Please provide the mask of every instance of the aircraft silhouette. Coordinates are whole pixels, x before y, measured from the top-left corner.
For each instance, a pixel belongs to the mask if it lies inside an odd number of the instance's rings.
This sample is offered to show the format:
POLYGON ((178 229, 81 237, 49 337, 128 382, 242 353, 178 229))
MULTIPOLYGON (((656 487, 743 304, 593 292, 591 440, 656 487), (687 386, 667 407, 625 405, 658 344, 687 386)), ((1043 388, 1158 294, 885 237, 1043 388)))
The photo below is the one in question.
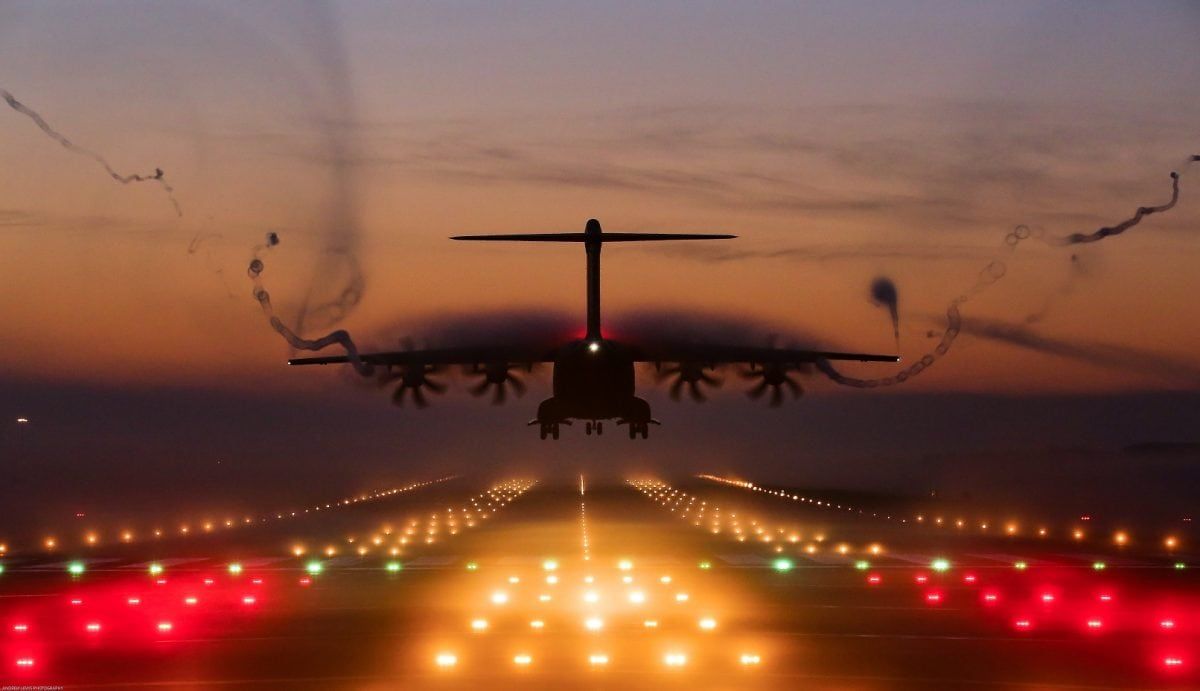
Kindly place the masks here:
MULTIPOLYGON (((717 386, 721 382, 707 372, 723 365, 743 364, 742 377, 759 382, 746 393, 756 399, 771 389, 771 406, 782 404, 785 388, 795 398, 802 392, 793 375, 809 364, 821 360, 849 360, 871 362, 899 362, 899 356, 817 351, 787 348, 677 343, 628 343, 605 338, 601 330, 600 305, 600 255, 603 244, 614 242, 733 239, 730 234, 603 233, 599 221, 590 219, 582 233, 559 233, 455 236, 453 240, 583 243, 587 261, 587 312, 585 337, 548 347, 497 346, 403 350, 359 355, 363 362, 385 369, 385 379, 401 381, 393 397, 401 404, 408 393, 419 408, 428 404, 424 392, 443 393, 445 386, 431 377, 446 366, 457 365, 482 378, 471 392, 482 396, 491 388, 495 402, 503 402, 510 386, 519 396, 526 387, 513 373, 518 368, 532 369, 535 363, 553 363, 553 396, 539 404, 536 418, 527 424, 540 426, 540 437, 558 439, 561 425, 571 425, 573 420, 584 421, 586 434, 602 434, 605 419, 627 426, 630 439, 647 438, 650 424, 661 424, 652 417, 649 403, 635 395, 635 363, 654 363, 662 379, 674 379, 669 392, 676 399, 686 386, 693 400, 705 399, 700 385, 717 386)), ((348 363, 346 355, 291 359, 289 365, 348 363)))

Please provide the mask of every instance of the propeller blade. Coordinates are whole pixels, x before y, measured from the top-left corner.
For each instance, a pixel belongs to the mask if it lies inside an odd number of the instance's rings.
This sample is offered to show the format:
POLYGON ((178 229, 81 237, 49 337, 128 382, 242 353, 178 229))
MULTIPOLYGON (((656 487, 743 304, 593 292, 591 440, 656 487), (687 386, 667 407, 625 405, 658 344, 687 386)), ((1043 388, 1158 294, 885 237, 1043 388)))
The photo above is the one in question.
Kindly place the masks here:
POLYGON ((421 387, 412 387, 412 396, 417 408, 422 409, 427 408, 429 404, 423 392, 421 387))
POLYGON ((693 380, 688 382, 689 393, 693 401, 699 402, 703 402, 707 399, 699 386, 698 382, 693 380))
POLYGON ((427 388, 433 393, 441 395, 447 391, 447 386, 441 382, 425 379, 423 386, 416 387, 418 391, 421 388, 427 388))
POLYGON ((511 374, 509 374, 506 380, 510 383, 511 387, 518 397, 523 396, 527 390, 527 387, 521 379, 511 374))
POLYGON ((747 395, 751 398, 756 400, 762 397, 769 385, 764 379, 756 386, 747 391, 747 395))
POLYGON ((494 390, 492 400, 492 405, 500 405, 504 403, 506 398, 506 388, 504 384, 497 384, 494 390))
POLYGON ((681 391, 685 381, 681 379, 676 379, 669 388, 669 395, 672 400, 676 401, 680 400, 681 391))
POLYGON ((793 398, 798 398, 804 393, 802 386, 792 378, 788 377, 784 381, 790 391, 793 398))
POLYGON ((778 407, 782 404, 784 395, 781 386, 776 385, 772 387, 770 402, 770 407, 778 407))
POLYGON ((479 397, 484 395, 491 383, 486 379, 485 379, 468 389, 469 393, 475 397, 479 397))

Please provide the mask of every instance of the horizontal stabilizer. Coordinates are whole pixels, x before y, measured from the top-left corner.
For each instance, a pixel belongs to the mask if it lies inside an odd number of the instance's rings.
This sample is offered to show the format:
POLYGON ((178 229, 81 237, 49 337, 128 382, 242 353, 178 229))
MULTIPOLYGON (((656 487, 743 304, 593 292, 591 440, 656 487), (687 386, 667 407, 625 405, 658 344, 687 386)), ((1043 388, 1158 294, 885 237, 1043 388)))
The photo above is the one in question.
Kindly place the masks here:
POLYGON ((691 240, 734 239, 736 235, 726 234, 705 234, 691 233, 683 234, 606 232, 602 234, 574 233, 511 234, 451 236, 452 240, 479 241, 513 241, 536 242, 586 242, 590 240, 596 240, 603 243, 616 242, 648 241, 691 240))

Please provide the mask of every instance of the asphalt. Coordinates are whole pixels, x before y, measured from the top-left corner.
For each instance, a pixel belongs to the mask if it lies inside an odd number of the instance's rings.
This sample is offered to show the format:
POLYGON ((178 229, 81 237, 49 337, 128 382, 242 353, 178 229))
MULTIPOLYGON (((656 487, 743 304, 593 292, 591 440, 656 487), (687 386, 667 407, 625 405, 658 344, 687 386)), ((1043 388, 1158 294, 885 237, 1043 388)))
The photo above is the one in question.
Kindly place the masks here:
POLYGON ((694 478, 673 485, 654 479, 597 484, 509 482, 487 495, 488 483, 461 479, 261 524, 145 542, 9 554, 0 578, 0 676, 8 687, 247 689, 534 688, 1096 689, 1200 688, 1200 570, 1190 556, 1037 536, 988 534, 894 520, 863 506, 802 500, 800 493, 758 491, 694 478), (67 572, 77 559, 83 573, 67 572))

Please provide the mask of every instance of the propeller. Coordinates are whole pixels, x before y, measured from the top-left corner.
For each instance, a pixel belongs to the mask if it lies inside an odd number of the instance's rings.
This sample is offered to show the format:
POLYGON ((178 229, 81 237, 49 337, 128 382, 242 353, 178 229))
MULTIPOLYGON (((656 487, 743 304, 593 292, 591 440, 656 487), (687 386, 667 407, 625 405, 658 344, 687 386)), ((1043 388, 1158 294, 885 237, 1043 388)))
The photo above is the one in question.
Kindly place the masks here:
MULTIPOLYGON (((439 395, 447 391, 446 385, 429 377, 441 371, 441 367, 425 363, 414 362, 401 366, 398 373, 393 371, 390 366, 379 374, 379 384, 385 386, 399 379, 400 384, 393 393, 392 399, 395 404, 403 406, 406 397, 410 396, 418 409, 425 409, 430 403, 424 391, 439 395)), ((410 339, 404 339, 402 343, 404 351, 411 351, 415 349, 410 339)))
POLYGON ((704 370, 712 368, 701 364, 690 362, 681 362, 675 365, 659 369, 657 375, 658 382, 673 380, 668 391, 672 400, 680 400, 683 389, 686 387, 692 400, 699 402, 707 400, 702 384, 712 388, 719 388, 724 381, 709 374, 704 370))
POLYGON ((747 391, 747 395, 753 399, 758 400, 766 393, 767 389, 771 389, 769 403, 771 407, 779 407, 784 401, 784 388, 790 392, 793 399, 799 398, 803 393, 803 389, 791 374, 799 369, 793 365, 782 363, 769 363, 760 366, 751 364, 750 368, 741 372, 743 378, 749 380, 758 380, 758 384, 747 391))
MULTIPOLYGON (((467 374, 473 376, 480 376, 479 381, 469 389, 470 393, 477 397, 485 395, 492 388, 492 405, 500 405, 506 401, 507 393, 510 388, 519 397, 524 395, 527 387, 513 372, 518 366, 505 362, 492 362, 482 366, 478 364, 473 365, 467 368, 467 374)), ((532 365, 525 367, 526 371, 532 371, 532 365)))

